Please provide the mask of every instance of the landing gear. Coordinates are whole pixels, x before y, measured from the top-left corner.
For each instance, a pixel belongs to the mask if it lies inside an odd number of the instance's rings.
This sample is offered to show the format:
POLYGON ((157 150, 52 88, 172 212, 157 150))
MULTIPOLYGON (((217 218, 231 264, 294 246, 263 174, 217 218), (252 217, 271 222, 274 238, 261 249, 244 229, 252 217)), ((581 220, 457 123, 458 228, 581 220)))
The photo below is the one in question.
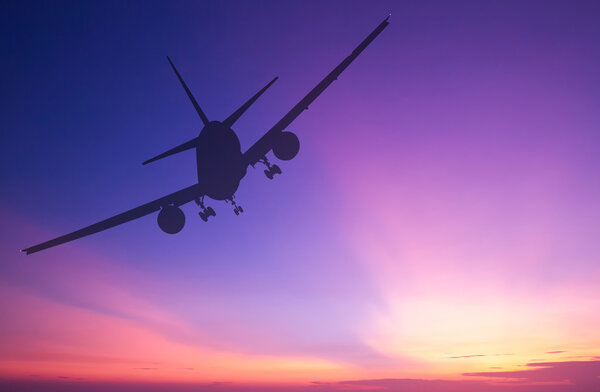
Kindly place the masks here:
POLYGON ((233 210, 236 215, 240 215, 239 214, 244 212, 243 208, 239 205, 237 205, 233 198, 232 196, 232 198, 225 201, 230 202, 231 202, 234 208, 233 210))
POLYGON ((204 197, 199 198, 201 199, 196 199, 196 204, 200 206, 203 209, 198 214, 203 221, 207 222, 208 218, 211 216, 216 216, 216 214, 213 208, 211 207, 206 207, 204 204, 204 197))
POLYGON ((259 160, 259 162, 264 164, 267 168, 264 172, 267 177, 268 178, 272 180, 273 179, 275 174, 281 174, 282 172, 278 165, 274 164, 272 166, 266 157, 266 156, 259 160))
POLYGON ((239 214, 244 212, 243 208, 241 206, 237 206, 235 207, 234 208, 234 212, 236 215, 240 215, 239 214))
POLYGON ((199 212, 199 216, 200 216, 202 220, 206 222, 210 216, 216 216, 216 214, 213 208, 212 207, 208 207, 203 211, 199 212))

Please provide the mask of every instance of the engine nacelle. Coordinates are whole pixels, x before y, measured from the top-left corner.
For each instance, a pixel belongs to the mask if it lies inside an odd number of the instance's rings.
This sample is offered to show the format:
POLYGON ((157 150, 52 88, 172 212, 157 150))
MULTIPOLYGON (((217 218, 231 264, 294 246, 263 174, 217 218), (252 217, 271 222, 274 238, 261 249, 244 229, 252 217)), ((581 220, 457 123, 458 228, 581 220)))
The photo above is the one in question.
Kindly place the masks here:
POLYGON ((161 210, 157 218, 157 222, 162 231, 169 234, 175 234, 182 230, 184 226, 185 222, 185 215, 179 207, 173 206, 164 206, 161 210))
POLYGON ((274 155, 281 160, 290 160, 294 158, 297 154, 299 152, 300 144, 298 137, 294 133, 285 131, 278 136, 273 148, 274 155))

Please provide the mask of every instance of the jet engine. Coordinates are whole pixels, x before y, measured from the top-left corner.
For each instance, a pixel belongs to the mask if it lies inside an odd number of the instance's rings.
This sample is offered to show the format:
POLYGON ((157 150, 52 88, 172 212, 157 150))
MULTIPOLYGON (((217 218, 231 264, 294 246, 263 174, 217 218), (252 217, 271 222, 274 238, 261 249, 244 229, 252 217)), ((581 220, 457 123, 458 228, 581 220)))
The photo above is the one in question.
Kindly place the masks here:
POLYGON ((185 216, 181 209, 175 206, 164 206, 159 213, 157 218, 157 222, 162 231, 169 234, 175 234, 182 230, 184 226, 185 222, 185 216))
POLYGON ((300 144, 298 137, 294 133, 285 131, 278 136, 273 148, 274 155, 281 160, 290 160, 294 158, 297 154, 299 152, 300 144))

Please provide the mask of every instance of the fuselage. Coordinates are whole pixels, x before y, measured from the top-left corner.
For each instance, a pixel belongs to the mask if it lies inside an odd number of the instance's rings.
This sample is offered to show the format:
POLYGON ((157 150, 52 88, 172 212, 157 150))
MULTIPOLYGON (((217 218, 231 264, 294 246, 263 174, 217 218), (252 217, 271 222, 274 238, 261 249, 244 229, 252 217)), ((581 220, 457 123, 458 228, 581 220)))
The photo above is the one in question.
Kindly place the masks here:
POLYGON ((238 188, 240 182, 246 173, 246 168, 243 163, 240 141, 234 131, 219 121, 211 121, 201 130, 196 151, 198 178, 198 183, 205 192, 208 197, 217 200, 224 200, 231 199, 238 188))

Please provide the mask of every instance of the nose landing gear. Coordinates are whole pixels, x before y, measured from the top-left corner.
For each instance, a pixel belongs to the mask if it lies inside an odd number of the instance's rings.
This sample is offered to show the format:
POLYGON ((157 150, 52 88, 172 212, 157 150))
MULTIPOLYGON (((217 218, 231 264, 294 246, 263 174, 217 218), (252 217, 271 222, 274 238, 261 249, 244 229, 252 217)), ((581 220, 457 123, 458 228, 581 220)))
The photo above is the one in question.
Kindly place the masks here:
POLYGON ((211 207, 206 207, 204 204, 204 197, 199 198, 201 199, 196 199, 196 204, 202 208, 202 210, 198 214, 203 221, 207 222, 208 218, 211 216, 216 216, 216 214, 213 208, 211 207))

